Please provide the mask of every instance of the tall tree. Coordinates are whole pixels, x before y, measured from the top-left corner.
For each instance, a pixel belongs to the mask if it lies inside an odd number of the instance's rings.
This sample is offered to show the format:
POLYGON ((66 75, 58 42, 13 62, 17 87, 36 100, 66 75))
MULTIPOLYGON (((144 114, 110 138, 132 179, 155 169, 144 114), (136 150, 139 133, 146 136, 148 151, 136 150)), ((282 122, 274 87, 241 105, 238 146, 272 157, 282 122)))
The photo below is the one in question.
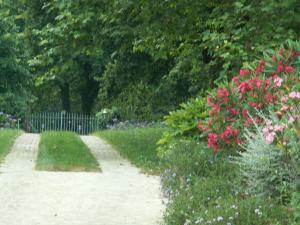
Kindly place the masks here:
POLYGON ((30 96, 27 88, 29 87, 31 80, 30 75, 26 68, 26 64, 24 63, 25 55, 22 43, 20 40, 20 27, 17 26, 16 18, 11 3, 11 1, 0 1, 0 17, 2 18, 0 21, 0 80, 1 78, 0 87, 0 110, 8 113, 17 114, 23 114, 26 112, 30 96))

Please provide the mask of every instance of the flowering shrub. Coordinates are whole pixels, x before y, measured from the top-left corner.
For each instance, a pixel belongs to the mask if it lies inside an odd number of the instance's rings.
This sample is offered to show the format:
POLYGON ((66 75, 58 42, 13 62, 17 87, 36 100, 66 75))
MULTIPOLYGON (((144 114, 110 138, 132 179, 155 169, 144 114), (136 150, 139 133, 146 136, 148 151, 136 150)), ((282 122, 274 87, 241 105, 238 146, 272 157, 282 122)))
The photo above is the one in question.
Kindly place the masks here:
MULTIPOLYGON (((222 148, 235 147, 244 142, 242 135, 245 128, 250 129, 254 127, 254 122, 258 124, 264 123, 263 119, 257 112, 258 110, 265 113, 272 111, 277 111, 281 109, 282 105, 282 95, 285 99, 288 93, 289 98, 294 99, 298 99, 300 94, 297 90, 291 90, 299 88, 294 84, 299 84, 299 79, 296 66, 299 64, 299 59, 300 51, 292 50, 287 50, 282 48, 278 53, 259 61, 258 65, 254 68, 245 68, 241 69, 238 76, 233 77, 231 82, 220 87, 214 92, 207 97, 207 102, 210 109, 210 115, 208 120, 199 122, 198 127, 201 131, 208 133, 208 146, 213 149, 216 154, 222 148)), ((271 143, 275 133, 266 131, 266 137, 271 143)), ((279 125, 275 127, 280 131, 286 128, 279 125)))

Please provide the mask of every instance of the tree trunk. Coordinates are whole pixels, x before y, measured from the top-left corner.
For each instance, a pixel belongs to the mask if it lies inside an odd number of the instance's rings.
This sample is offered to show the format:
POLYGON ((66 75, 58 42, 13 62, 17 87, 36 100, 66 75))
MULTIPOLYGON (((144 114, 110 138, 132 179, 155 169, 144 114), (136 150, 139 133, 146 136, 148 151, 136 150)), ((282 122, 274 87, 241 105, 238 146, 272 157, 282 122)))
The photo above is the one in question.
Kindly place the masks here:
POLYGON ((60 84, 61 97, 63 111, 64 109, 66 112, 70 112, 70 87, 69 83, 66 82, 61 85, 60 84))
POLYGON ((84 77, 86 78, 85 84, 81 92, 82 110, 84 114, 90 115, 96 98, 98 94, 99 88, 99 83, 92 78, 88 77, 84 77))
POLYGON ((90 115, 94 104, 98 94, 99 88, 99 82, 94 79, 92 75, 92 68, 90 63, 86 62, 87 63, 83 63, 82 66, 84 69, 84 73, 82 77, 83 80, 84 78, 84 81, 82 81, 82 85, 80 91, 81 100, 82 112, 85 114, 90 115))

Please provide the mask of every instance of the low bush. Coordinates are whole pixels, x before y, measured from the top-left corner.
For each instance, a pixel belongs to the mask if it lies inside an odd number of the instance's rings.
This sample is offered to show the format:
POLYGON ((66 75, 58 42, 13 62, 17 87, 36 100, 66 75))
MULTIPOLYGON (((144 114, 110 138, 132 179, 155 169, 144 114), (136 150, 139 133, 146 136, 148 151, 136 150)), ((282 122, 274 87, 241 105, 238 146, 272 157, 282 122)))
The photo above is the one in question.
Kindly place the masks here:
POLYGON ((111 125, 115 123, 119 120, 120 117, 118 108, 114 107, 110 109, 105 108, 96 114, 97 121, 100 129, 105 129, 109 127, 111 125))
POLYGON ((282 204, 286 204, 290 201, 292 193, 297 190, 296 180, 298 179, 299 174, 293 167, 290 160, 287 160, 287 154, 275 145, 271 145, 266 142, 261 132, 256 135, 252 133, 248 138, 248 142, 244 152, 240 153, 240 156, 235 158, 237 163, 240 165, 241 190, 246 194, 253 196, 264 197, 265 199, 272 198, 282 204))
POLYGON ((208 112, 206 109, 206 100, 202 97, 197 97, 199 98, 192 99, 186 103, 181 104, 179 109, 170 113, 169 115, 165 117, 165 122, 167 129, 158 143, 158 153, 160 156, 164 154, 168 151, 170 146, 175 143, 176 143, 177 139, 192 139, 194 140, 199 139, 198 125, 199 119, 203 120, 208 117, 208 112))

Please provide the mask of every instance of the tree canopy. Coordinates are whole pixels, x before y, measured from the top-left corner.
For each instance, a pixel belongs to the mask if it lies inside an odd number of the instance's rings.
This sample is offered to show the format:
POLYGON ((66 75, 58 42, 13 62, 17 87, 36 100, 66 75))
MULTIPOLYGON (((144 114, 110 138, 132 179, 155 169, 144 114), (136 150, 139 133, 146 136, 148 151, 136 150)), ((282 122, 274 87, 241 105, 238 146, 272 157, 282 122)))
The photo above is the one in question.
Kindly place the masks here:
POLYGON ((21 41, 20 33, 20 28, 17 23, 13 10, 10 6, 8 1, 0 2, 0 18, 1 16, 0 25, 0 80, 1 78, 0 87, 0 111, 4 109, 7 113, 18 114, 24 113, 26 109, 29 102, 29 97, 27 88, 30 86, 31 78, 26 67, 26 59, 25 55, 24 46, 21 41))
POLYGON ((7 5, 15 5, 6 16, 7 9, 0 11, 5 20, 1 21, 1 43, 9 42, 3 46, 10 49, 10 55, 1 50, 1 68, 6 65, 4 59, 8 60, 13 73, 6 67, 1 70, 1 76, 13 78, 1 81, 1 87, 6 86, 4 95, 9 96, 11 84, 21 85, 17 92, 26 90, 27 82, 31 84, 31 93, 37 97, 33 104, 26 104, 29 111, 48 111, 63 110, 91 114, 103 108, 119 107, 125 119, 159 118, 189 98, 214 87, 216 82, 229 79, 236 74, 243 62, 251 61, 261 54, 266 48, 278 46, 288 39, 299 38, 300 12, 300 3, 296 0, 277 1, 273 0, 260 1, 256 0, 208 1, 179 0, 167 1, 155 0, 151 1, 141 0, 93 0, 89 1, 79 0, 67 1, 45 0, 6 0, 7 5), (34 80, 28 78, 17 81, 21 77, 28 76, 28 70, 34 80), (142 96, 137 98, 136 93, 142 96))

